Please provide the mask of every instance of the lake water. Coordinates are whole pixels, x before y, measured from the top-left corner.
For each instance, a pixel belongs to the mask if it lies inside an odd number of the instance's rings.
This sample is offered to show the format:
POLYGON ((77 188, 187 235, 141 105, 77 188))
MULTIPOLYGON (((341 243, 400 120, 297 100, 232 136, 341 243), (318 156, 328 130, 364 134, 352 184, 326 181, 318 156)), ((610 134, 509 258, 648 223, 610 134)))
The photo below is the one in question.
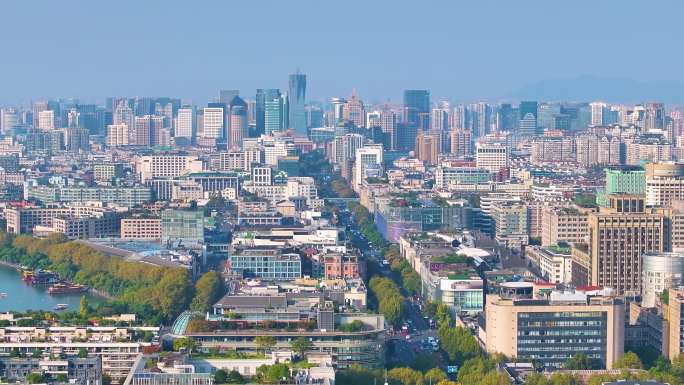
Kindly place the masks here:
MULTIPOLYGON (((0 293, 7 293, 6 297, 0 299, 0 312, 8 311, 12 310, 16 311, 37 310, 52 310, 58 304, 68 304, 68 310, 78 311, 79 309, 81 294, 73 294, 49 295, 47 292, 47 286, 42 286, 34 287, 26 284, 22 281, 20 273, 13 269, 5 266, 0 266, 0 293)), ((90 294, 86 294, 90 305, 102 302, 101 298, 90 294)))

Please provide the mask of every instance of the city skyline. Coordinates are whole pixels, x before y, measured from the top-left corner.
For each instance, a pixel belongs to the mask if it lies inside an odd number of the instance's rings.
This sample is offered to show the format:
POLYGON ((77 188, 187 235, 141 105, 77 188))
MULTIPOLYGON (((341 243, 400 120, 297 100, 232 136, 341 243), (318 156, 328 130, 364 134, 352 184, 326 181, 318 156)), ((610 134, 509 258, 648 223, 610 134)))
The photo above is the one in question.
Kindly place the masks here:
POLYGON ((492 2, 450 4, 433 1, 430 7, 381 1, 368 4, 350 3, 346 8, 306 1, 293 3, 261 2, 254 4, 212 4, 202 7, 176 2, 148 2, 127 8, 126 1, 115 9, 87 2, 76 1, 32 7, 16 2, 3 5, 8 18, 0 29, 10 39, 5 43, 5 52, 15 52, 16 59, 0 62, 3 86, 0 92, 1 104, 22 104, 37 98, 75 97, 91 101, 101 100, 108 95, 181 95, 199 105, 213 98, 216 89, 287 88, 286 75, 299 68, 308 75, 310 100, 345 94, 354 86, 368 101, 400 100, 402 89, 430 89, 435 99, 470 100, 481 99, 491 101, 512 98, 535 84, 566 79, 564 85, 579 77, 637 82, 647 89, 660 88, 681 89, 683 79, 677 67, 679 53, 661 37, 674 35, 678 3, 669 1, 651 3, 637 12, 623 11, 638 2, 622 2, 619 8, 607 2, 575 2, 558 6, 536 1, 499 5, 492 2), (338 20, 355 20, 349 27, 343 25, 344 43, 335 44, 338 34, 327 21, 332 17, 338 20), (654 60, 648 52, 667 52, 669 60, 654 60), (610 20, 619 20, 619 25, 640 25, 644 28, 614 28, 610 20), (31 14, 33 27, 25 28, 21 15, 31 14), (647 51, 641 55, 624 55, 637 47, 647 51), (55 42, 45 42, 44 37, 57 30, 55 42), (241 15, 226 22, 226 16, 241 15), (253 28, 256 19, 263 28, 253 28))

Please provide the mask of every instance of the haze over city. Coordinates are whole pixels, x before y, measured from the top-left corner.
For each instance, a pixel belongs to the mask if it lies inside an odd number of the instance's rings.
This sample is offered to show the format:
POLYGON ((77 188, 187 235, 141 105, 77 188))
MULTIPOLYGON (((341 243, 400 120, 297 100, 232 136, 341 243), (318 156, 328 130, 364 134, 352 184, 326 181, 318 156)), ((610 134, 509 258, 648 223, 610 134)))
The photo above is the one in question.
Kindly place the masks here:
MULTIPOLYGON (((537 1, 344 1, 210 1, 197 4, 187 1, 138 1, 102 2, 72 1, 9 1, 3 3, 3 58, 0 62, 0 101, 9 104, 26 103, 39 97, 72 97, 99 102, 109 95, 175 95, 202 104, 212 99, 216 89, 250 89, 285 86, 284 77, 298 67, 309 75, 311 86, 308 96, 315 100, 348 93, 353 86, 369 101, 399 100, 403 88, 430 88, 435 98, 462 101, 515 99, 534 96, 535 90, 522 95, 520 90, 541 81, 567 78, 566 87, 578 76, 626 79, 667 89, 669 101, 680 102, 679 92, 684 81, 679 63, 683 54, 670 39, 682 36, 677 24, 684 5, 676 1, 583 1, 561 2, 537 1)), ((606 91, 601 82, 590 82, 580 97, 599 98, 606 91)), ((552 96, 563 99, 562 85, 552 96)))

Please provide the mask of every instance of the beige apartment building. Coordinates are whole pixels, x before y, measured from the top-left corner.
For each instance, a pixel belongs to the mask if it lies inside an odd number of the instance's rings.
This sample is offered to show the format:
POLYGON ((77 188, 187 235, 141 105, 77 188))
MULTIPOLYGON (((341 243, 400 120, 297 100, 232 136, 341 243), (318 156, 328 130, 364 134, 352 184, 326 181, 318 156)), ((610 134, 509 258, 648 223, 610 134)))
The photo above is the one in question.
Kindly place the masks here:
POLYGON ((121 220, 121 231, 120 236, 122 239, 137 240, 148 240, 152 241, 161 240, 162 233, 161 226, 161 218, 126 218, 121 220))
POLYGON ((598 212, 589 214, 588 222, 590 237, 590 247, 592 260, 591 273, 591 284, 596 286, 611 287, 620 295, 637 296, 641 294, 642 274, 642 257, 644 253, 665 251, 665 217, 662 212, 646 208, 644 196, 625 194, 615 194, 609 196, 609 208, 603 208, 598 212))
POLYGON ((588 213, 592 211, 591 209, 580 208, 572 206, 573 207, 545 207, 542 212, 542 223, 541 230, 542 246, 547 246, 557 244, 559 242, 576 243, 587 242, 589 233, 587 223, 588 213))

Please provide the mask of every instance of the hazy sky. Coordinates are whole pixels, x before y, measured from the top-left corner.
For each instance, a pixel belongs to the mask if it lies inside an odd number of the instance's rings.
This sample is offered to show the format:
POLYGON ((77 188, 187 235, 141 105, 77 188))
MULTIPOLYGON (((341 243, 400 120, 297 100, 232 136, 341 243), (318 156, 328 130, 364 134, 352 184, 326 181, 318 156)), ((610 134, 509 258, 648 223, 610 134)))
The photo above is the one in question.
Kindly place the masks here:
POLYGON ((0 104, 18 103, 45 97, 73 97, 100 101, 110 95, 176 96, 202 104, 223 89, 240 88, 242 96, 253 97, 255 88, 270 87, 287 88, 287 75, 298 68, 308 75, 308 96, 313 99, 349 95, 353 87, 368 101, 399 100, 404 88, 428 88, 435 99, 471 100, 480 98, 497 99, 535 81, 584 75, 603 77, 625 77, 645 82, 669 80, 684 81, 681 19, 684 15, 684 1, 575 0, 571 1, 351 0, 218 0, 214 1, 136 0, 44 0, 2 0, 0 7, 0 33, 2 44, 0 59, 0 104))

